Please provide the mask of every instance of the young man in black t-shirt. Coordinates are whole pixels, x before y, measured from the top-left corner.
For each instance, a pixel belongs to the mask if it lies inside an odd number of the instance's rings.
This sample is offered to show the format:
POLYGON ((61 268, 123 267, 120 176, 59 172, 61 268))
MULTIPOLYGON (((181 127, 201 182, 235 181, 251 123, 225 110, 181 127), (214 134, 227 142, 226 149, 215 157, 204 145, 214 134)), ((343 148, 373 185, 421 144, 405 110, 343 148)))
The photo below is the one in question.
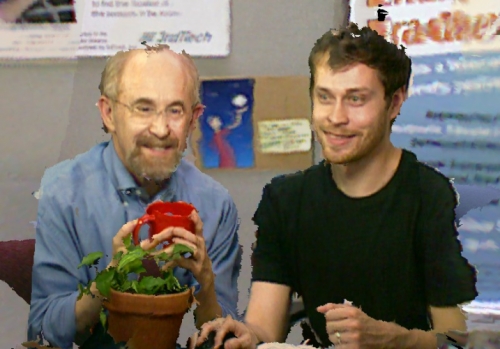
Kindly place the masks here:
POLYGON ((227 341, 225 348, 253 348, 260 342, 284 341, 286 335, 290 297, 294 292, 301 296, 312 327, 324 347, 334 344, 340 348, 401 348, 435 349, 438 344, 436 334, 453 330, 466 331, 466 321, 458 305, 473 300, 477 295, 474 270, 462 256, 455 223, 456 196, 450 181, 442 174, 418 161, 413 153, 394 147, 390 140, 391 127, 407 95, 411 72, 411 61, 403 51, 369 28, 359 29, 352 23, 348 28, 339 32, 327 32, 315 45, 310 55, 312 113, 313 129, 322 147, 325 160, 307 170, 273 179, 264 189, 262 199, 254 216, 258 228, 256 245, 253 256, 253 278, 249 304, 244 323, 229 319, 219 319, 205 325, 197 341, 201 344, 210 330, 217 329, 216 346, 228 331, 234 332, 238 338, 227 341), (344 305, 344 299, 353 303, 344 305))

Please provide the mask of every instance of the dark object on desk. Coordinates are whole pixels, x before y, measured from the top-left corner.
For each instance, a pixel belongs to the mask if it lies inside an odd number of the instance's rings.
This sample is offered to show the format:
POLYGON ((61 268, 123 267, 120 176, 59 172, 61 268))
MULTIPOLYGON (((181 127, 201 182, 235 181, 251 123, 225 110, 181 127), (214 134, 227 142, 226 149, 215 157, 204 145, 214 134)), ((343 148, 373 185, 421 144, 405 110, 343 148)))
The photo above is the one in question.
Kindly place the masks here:
POLYGON ((381 8, 383 6, 379 4, 379 9, 377 10, 378 20, 378 21, 382 22, 386 19, 385 18, 389 13, 385 10, 381 8))
POLYGON ((30 304, 31 298, 32 270, 34 257, 35 243, 35 239, 29 239, 25 240, 20 240, 0 241, 0 280, 8 284, 26 303, 30 304))
MULTIPOLYGON (((196 347, 198 349, 213 349, 214 347, 214 342, 216 333, 217 332, 213 331, 209 333, 208 337, 201 345, 196 347)), ((224 343, 228 340, 236 337, 233 332, 228 332, 230 333, 227 333, 222 342, 221 349, 223 349, 224 343)))

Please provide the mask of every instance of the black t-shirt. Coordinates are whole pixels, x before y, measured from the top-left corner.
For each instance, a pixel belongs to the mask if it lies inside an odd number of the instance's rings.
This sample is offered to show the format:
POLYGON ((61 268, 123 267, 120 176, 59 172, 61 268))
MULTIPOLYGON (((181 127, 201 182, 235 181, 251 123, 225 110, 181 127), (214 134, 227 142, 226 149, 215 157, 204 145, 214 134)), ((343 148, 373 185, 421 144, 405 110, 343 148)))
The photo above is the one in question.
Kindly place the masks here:
POLYGON ((414 153, 404 150, 398 168, 387 185, 375 194, 362 198, 350 198, 338 189, 332 177, 331 168, 324 161, 304 171, 274 178, 264 189, 261 201, 253 219, 258 228, 256 245, 252 256, 253 268, 252 281, 270 282, 290 286, 294 292, 303 297, 305 309, 312 327, 326 347, 331 345, 327 335, 324 315, 317 312, 315 307, 328 303, 343 303, 346 298, 372 318, 396 323, 408 329, 431 330, 427 306, 452 306, 473 300, 477 296, 475 271, 461 254, 461 248, 455 223, 456 194, 448 179, 437 171, 418 161, 414 153))

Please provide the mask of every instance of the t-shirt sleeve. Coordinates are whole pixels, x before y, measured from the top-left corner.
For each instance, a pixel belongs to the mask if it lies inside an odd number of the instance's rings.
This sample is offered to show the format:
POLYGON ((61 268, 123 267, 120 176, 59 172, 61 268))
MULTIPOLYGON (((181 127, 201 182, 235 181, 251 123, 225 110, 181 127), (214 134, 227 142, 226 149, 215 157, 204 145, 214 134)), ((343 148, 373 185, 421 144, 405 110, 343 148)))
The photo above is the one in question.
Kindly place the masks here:
POLYGON ((423 210, 425 222, 422 232, 422 253, 425 278, 425 288, 428 305, 437 307, 454 306, 474 300, 478 294, 476 288, 476 271, 461 254, 462 247, 458 237, 457 227, 455 223, 455 209, 457 205, 456 194, 451 183, 446 183, 436 190, 429 204, 424 203, 423 210))
POLYGON ((279 206, 276 193, 273 193, 272 185, 268 184, 264 187, 261 200, 253 217, 253 221, 257 227, 256 237, 257 237, 253 250, 252 261, 252 282, 256 281, 269 282, 292 286, 290 272, 287 263, 287 257, 284 244, 285 231, 279 206))

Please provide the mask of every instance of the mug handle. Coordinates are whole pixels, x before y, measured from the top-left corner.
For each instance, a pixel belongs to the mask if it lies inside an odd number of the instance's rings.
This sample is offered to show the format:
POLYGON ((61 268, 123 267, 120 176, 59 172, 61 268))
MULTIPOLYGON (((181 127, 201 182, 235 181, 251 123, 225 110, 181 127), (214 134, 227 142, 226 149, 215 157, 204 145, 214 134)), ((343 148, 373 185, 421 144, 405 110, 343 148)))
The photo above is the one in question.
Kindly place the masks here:
POLYGON ((145 215, 139 219, 135 227, 133 232, 133 236, 134 244, 137 245, 139 244, 139 232, 141 227, 145 224, 149 224, 149 223, 154 221, 156 216, 147 214, 145 215))

